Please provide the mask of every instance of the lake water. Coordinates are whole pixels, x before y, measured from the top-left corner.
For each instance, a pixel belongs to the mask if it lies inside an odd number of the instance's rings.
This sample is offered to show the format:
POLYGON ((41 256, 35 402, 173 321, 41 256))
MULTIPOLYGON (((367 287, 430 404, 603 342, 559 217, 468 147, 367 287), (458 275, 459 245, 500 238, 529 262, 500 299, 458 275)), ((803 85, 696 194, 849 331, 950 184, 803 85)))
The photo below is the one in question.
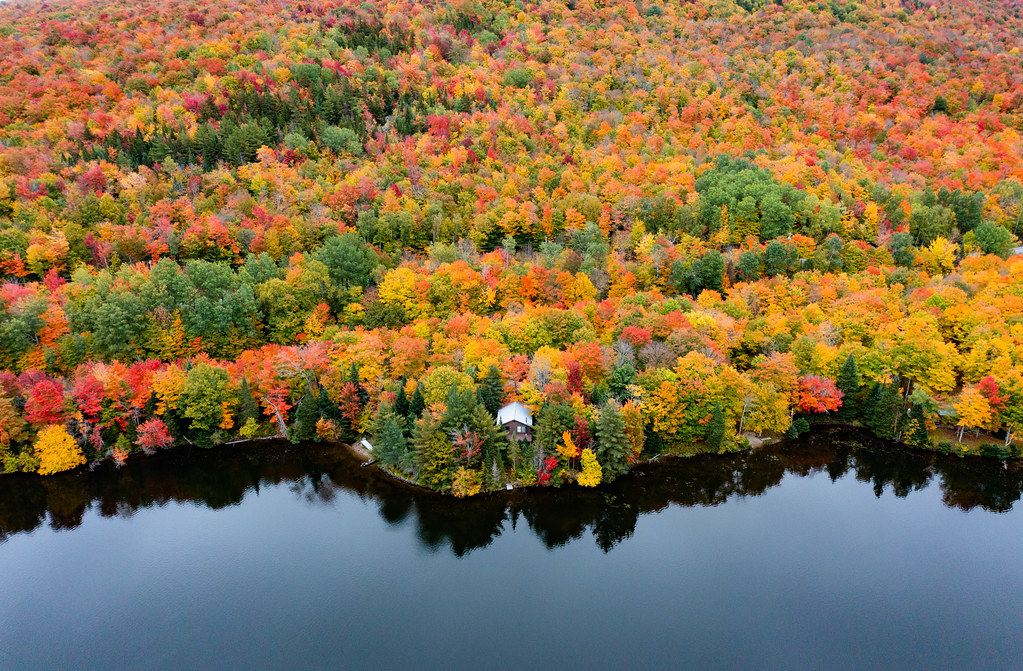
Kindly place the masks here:
POLYGON ((654 464, 598 490, 538 490, 458 502, 394 485, 338 448, 312 445, 170 452, 115 468, 43 478, 10 476, 0 479, 0 668, 557 668, 1022 668, 1023 660, 1023 466, 916 453, 832 432, 753 453, 654 464))

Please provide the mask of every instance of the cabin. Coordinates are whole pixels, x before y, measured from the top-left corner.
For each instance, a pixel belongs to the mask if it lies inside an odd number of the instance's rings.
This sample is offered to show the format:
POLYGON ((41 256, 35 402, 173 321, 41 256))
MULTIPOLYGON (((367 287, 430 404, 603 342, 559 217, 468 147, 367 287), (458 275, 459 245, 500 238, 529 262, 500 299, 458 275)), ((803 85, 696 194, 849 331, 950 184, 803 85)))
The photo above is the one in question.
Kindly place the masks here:
POLYGON ((504 428, 510 441, 532 441, 533 418, 527 407, 520 402, 514 402, 501 407, 497 414, 497 423, 504 428))

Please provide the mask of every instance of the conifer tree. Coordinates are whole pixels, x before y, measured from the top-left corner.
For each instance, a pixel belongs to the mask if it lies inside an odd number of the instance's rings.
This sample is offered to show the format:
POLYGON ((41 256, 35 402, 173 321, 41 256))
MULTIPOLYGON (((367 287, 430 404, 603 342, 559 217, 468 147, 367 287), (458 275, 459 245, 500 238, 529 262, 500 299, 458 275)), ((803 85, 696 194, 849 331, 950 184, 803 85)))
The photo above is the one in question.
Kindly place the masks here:
POLYGON ((597 456, 602 468, 604 481, 609 482, 628 471, 627 458, 631 450, 631 445, 625 430, 625 422, 618 404, 613 400, 608 402, 601 408, 596 427, 597 449, 597 456))
POLYGON ((706 450, 712 453, 716 453, 720 452, 726 428, 724 414, 719 402, 714 407, 708 426, 706 437, 706 450))
POLYGON ((854 357, 850 354, 841 366, 837 380, 836 385, 843 394, 842 403, 836 414, 841 421, 850 422, 857 420, 860 416, 858 398, 860 378, 854 357))
POLYGON ((405 389, 406 380, 403 376, 399 381, 398 388, 393 405, 394 412, 399 416, 407 418, 410 412, 410 404, 405 389))
POLYGON ((906 427, 906 431, 905 442, 910 445, 925 448, 929 448, 933 446, 933 442, 927 430, 927 424, 923 406, 919 404, 914 404, 911 408, 906 427))
POLYGON ((425 408, 425 401, 421 384, 417 384, 415 391, 409 405, 409 415, 410 419, 413 417, 417 418, 421 417, 425 408))
POLYGON ((238 397, 239 403, 237 413, 238 425, 244 425, 250 418, 258 422, 260 415, 259 408, 252 393, 246 377, 243 377, 239 386, 238 397))
POLYGON ((291 441, 296 443, 311 440, 316 437, 316 423, 319 418, 319 407, 318 399, 314 397, 311 393, 307 392, 300 402, 296 411, 294 424, 291 430, 291 441))
POLYGON ((504 397, 504 382, 499 370, 494 364, 489 366, 480 386, 480 390, 483 404, 489 413, 496 417, 504 397))
POLYGON ((413 442, 415 450, 414 464, 418 471, 418 480, 426 486, 437 490, 444 491, 450 486, 451 470, 453 459, 452 447, 449 437, 443 432, 440 421, 429 414, 425 414, 416 424, 413 442))
POLYGON ((409 446, 399 419, 394 413, 390 412, 381 419, 379 433, 374 437, 374 454, 381 462, 390 467, 403 471, 407 471, 411 465, 409 446))

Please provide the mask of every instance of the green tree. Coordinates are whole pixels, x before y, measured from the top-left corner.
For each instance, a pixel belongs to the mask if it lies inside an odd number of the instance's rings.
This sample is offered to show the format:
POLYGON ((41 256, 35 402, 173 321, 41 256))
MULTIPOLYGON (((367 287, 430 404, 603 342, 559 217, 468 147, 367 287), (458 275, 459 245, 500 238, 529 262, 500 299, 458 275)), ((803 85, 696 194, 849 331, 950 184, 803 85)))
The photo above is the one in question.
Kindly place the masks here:
POLYGON ((491 364, 488 368, 486 373, 480 385, 480 390, 483 404, 489 413, 495 417, 501 406, 504 396, 504 381, 499 370, 495 365, 491 364))
POLYGON ((454 464, 452 446, 449 437, 444 433, 440 421, 426 413, 416 424, 413 441, 415 453, 414 463, 418 471, 418 478, 421 483, 435 490, 444 491, 450 487, 451 477, 451 469, 454 464))
POLYGON ((316 439, 316 424, 320 417, 318 397, 307 391, 300 401, 295 413, 295 420, 290 432, 291 442, 296 443, 316 439))
POLYGON ((417 384, 412 398, 409 403, 409 418, 413 417, 417 418, 421 417, 425 408, 425 401, 421 384, 417 384))
POLYGON ((184 417, 191 420, 189 428, 202 434, 216 430, 224 418, 225 404, 232 405, 234 401, 229 389, 230 378, 228 372, 222 368, 203 363, 189 370, 179 402, 184 406, 184 417))
POLYGON ((372 273, 378 263, 376 254, 354 233, 350 232, 343 235, 331 237, 313 255, 314 259, 321 262, 327 267, 331 281, 336 285, 347 289, 354 286, 364 287, 370 284, 372 273))
POLYGON ((394 412, 389 412, 380 420, 378 433, 374 437, 374 455, 387 466, 407 473, 413 465, 412 460, 412 454, 401 423, 399 419, 394 412))
POLYGON ((835 414, 841 422, 851 422, 859 419, 859 406, 858 399, 860 383, 860 378, 857 368, 855 358, 850 354, 842 364, 835 384, 843 394, 842 405, 835 414))
POLYGON ((620 406, 614 401, 608 401, 600 410, 596 428, 597 456, 602 468, 605 482, 609 482, 628 471, 627 459, 631 451, 631 444, 626 433, 625 421, 622 415, 620 406))
POLYGON ((706 438, 706 452, 717 453, 721 451, 726 427, 725 418, 720 403, 716 403, 712 412, 710 420, 708 424, 706 438))

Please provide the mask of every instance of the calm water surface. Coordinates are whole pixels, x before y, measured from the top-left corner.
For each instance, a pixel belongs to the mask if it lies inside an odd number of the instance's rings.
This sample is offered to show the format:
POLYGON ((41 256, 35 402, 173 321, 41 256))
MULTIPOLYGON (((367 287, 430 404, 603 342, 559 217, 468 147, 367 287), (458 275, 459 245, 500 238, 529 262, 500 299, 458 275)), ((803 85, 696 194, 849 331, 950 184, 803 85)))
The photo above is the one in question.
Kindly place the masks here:
POLYGON ((180 452, 135 461, 129 467, 47 478, 0 478, 0 668, 554 668, 1022 668, 1023 660, 1023 467, 985 460, 944 458, 822 434, 752 454, 699 458, 646 468, 607 488, 537 492, 456 502, 394 486, 338 449, 313 446, 180 452))

